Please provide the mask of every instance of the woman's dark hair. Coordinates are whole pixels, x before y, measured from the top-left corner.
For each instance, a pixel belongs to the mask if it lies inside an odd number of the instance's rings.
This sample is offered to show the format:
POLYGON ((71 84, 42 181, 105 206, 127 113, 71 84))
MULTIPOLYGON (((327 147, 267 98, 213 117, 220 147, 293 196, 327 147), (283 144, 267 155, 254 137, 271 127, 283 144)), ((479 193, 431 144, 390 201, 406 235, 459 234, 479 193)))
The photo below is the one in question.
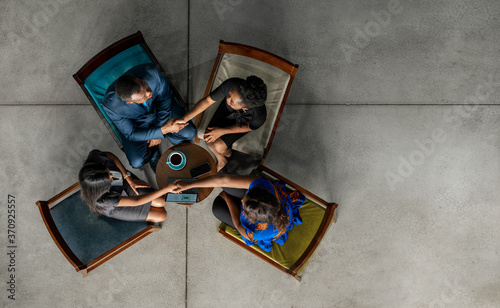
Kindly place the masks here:
POLYGON ((252 223, 260 222, 261 223, 272 223, 274 227, 280 231, 285 231, 288 224, 288 218, 287 214, 275 195, 268 190, 262 187, 256 186, 249 190, 247 194, 247 200, 243 207, 243 211, 249 221, 252 223))
POLYGON ((242 95, 243 103, 246 108, 252 108, 264 105, 267 98, 267 87, 265 83, 264 83, 262 79, 256 76, 248 76, 244 82, 240 85, 239 90, 241 97, 242 95))
POLYGON ((110 190, 111 186, 111 181, 107 168, 103 164, 93 163, 85 163, 81 169, 79 173, 79 181, 81 189, 80 196, 83 202, 89 207, 90 211, 94 213, 101 214, 103 209, 97 206, 97 200, 110 190))
POLYGON ((128 101, 130 98, 131 100, 132 95, 140 92, 141 90, 141 86, 137 83, 136 78, 135 76, 131 75, 127 75, 125 76, 121 76, 121 77, 117 79, 115 86, 115 91, 117 95, 120 99, 128 101))

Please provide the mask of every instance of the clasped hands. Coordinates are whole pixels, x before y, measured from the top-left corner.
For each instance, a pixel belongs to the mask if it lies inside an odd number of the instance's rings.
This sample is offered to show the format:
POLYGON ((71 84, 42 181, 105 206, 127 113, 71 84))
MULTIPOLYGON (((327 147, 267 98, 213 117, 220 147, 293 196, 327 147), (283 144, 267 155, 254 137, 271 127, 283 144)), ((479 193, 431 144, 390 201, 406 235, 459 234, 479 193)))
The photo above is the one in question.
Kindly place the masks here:
POLYGON ((191 183, 180 180, 176 180, 167 185, 167 189, 168 193, 180 193, 188 189, 192 187, 189 187, 190 184, 191 183))
POLYGON ((170 118, 161 128, 162 134, 172 133, 176 133, 178 132, 189 124, 187 121, 184 121, 180 119, 174 118, 170 118))
MULTIPOLYGON (((176 133, 178 132, 188 125, 189 123, 176 118, 171 118, 162 126, 161 127, 161 131, 164 135, 168 133, 176 133)), ((147 141, 148 145, 148 147, 152 147, 158 145, 162 142, 162 139, 151 139, 147 141)))

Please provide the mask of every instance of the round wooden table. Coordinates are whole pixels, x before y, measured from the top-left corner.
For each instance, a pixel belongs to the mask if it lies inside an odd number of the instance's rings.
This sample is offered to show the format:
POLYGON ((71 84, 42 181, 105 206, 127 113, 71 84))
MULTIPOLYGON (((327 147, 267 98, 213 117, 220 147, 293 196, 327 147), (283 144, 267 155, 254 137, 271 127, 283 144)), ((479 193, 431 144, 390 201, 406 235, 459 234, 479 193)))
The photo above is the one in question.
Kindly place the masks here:
MULTIPOLYGON (((193 168, 201 165, 207 162, 209 163, 211 171, 197 178, 202 178, 216 174, 216 165, 214 160, 210 153, 202 147, 195 144, 187 143, 181 143, 170 148, 163 153, 158 163, 156 171, 156 178, 158 187, 162 188, 168 185, 168 178, 184 178, 188 179, 192 178, 190 171, 193 168), (169 154, 174 151, 181 151, 186 157, 186 166, 180 170, 172 170, 166 163, 169 154)), ((199 188, 198 198, 198 202, 200 202, 210 195, 214 188, 199 188)), ((188 205, 189 204, 181 203, 180 204, 188 205)))

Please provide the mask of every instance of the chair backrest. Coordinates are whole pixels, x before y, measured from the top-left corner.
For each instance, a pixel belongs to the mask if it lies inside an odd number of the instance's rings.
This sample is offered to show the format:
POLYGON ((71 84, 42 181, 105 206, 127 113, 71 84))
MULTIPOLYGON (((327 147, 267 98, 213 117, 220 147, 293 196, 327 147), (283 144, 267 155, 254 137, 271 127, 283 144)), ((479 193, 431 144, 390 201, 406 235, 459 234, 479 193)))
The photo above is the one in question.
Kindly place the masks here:
MULTIPOLYGON (((233 149, 251 155, 265 158, 269 150, 283 110, 290 89, 295 75, 299 66, 292 63, 278 56, 263 50, 253 47, 245 45, 220 41, 219 46, 219 52, 206 88, 204 96, 206 96, 228 78, 235 77, 245 78, 251 75, 255 75, 262 78, 267 87, 268 93, 266 102, 267 114, 268 112, 266 123, 258 129, 249 133, 233 144, 233 149)), ((209 108, 201 115, 196 119, 198 130, 197 139, 202 138, 208 124, 220 102, 217 102, 209 108)))
POLYGON ((146 222, 132 222, 122 221, 91 213, 86 205, 81 201, 77 183, 48 201, 38 201, 37 204, 46 226, 54 241, 64 255, 77 271, 81 272, 83 276, 128 247, 155 230, 146 222))
POLYGON ((270 264, 300 281, 302 272, 307 262, 312 255, 322 239, 332 221, 336 222, 335 211, 338 205, 334 203, 328 203, 310 192, 262 165, 252 173, 255 175, 260 176, 264 175, 273 179, 278 179, 284 182, 292 189, 299 190, 306 196, 306 200, 299 210, 303 223, 295 226, 289 232, 286 242, 282 245, 274 243, 270 252, 266 252, 257 245, 247 246, 242 239, 238 231, 222 223, 218 231, 227 238, 270 264))
MULTIPOLYGON (((99 53, 90 60, 73 76, 82 89, 112 135, 120 148, 123 149, 123 136, 110 119, 102 107, 102 100, 105 93, 108 88, 113 82, 130 69, 135 66, 148 63, 154 63, 160 72, 166 77, 165 72, 147 45, 140 31, 111 45, 99 53)), ((186 104, 175 87, 172 84, 168 78, 166 78, 173 92, 173 97, 175 101, 185 108, 186 104)))

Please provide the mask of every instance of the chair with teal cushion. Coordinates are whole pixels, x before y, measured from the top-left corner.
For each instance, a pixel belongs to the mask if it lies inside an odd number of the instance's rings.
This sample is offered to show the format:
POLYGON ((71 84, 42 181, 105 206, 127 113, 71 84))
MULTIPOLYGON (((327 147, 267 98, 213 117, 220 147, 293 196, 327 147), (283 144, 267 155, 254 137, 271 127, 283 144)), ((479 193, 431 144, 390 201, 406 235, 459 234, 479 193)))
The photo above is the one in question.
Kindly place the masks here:
POLYGON ((105 262, 153 232, 161 229, 161 227, 150 225, 146 222, 128 222, 97 215, 90 212, 88 208, 80 199, 79 184, 77 183, 47 201, 38 201, 37 204, 48 231, 55 243, 66 258, 79 273, 85 278, 87 274, 105 262))
MULTIPOLYGON (((102 99, 107 89, 113 82, 130 69, 135 66, 148 63, 154 63, 160 72, 165 76, 165 72, 147 45, 140 31, 111 45, 99 53, 86 63, 73 77, 80 86, 110 132, 121 150, 123 147, 122 143, 123 137, 121 133, 112 122, 102 107, 102 99)), ((172 84, 170 80, 166 78, 173 93, 173 100, 184 108, 187 106, 177 90, 172 84)))
POLYGON ((321 241, 332 221, 335 223, 336 219, 335 211, 338 205, 335 203, 329 203, 273 171, 262 165, 251 173, 256 176, 263 176, 273 179, 278 179, 284 182, 292 189, 299 190, 306 196, 306 200, 299 210, 303 223, 295 226, 289 231, 287 239, 283 245, 274 243, 270 252, 266 252, 257 245, 247 246, 238 231, 224 223, 219 226, 219 232, 226 238, 275 267, 300 281, 304 269, 307 263, 321 241))

